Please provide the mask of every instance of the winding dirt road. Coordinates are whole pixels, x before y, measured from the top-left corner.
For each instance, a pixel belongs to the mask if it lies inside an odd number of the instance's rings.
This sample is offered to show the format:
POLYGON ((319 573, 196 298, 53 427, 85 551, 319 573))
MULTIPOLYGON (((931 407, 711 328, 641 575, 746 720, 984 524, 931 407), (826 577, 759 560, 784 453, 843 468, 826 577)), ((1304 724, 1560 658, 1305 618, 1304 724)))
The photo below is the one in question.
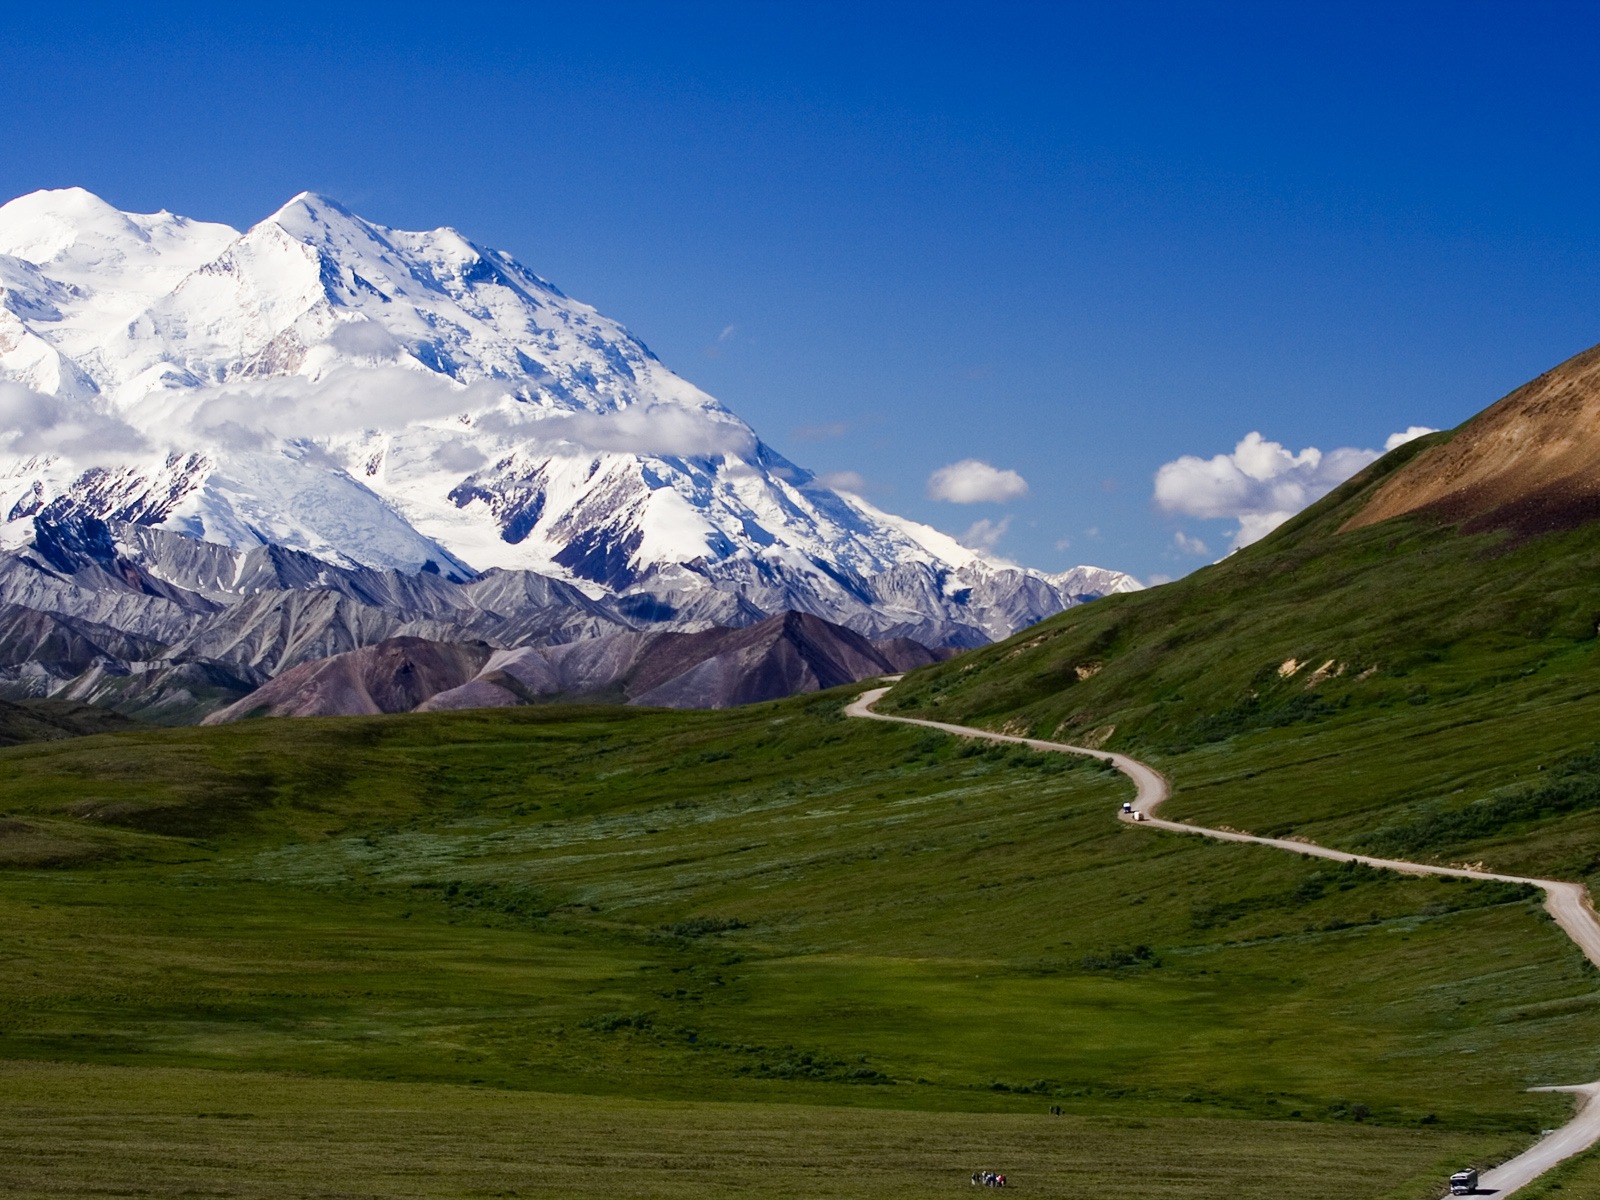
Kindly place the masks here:
MULTIPOLYGON (((1592 963, 1600 968, 1600 923, 1586 888, 1581 884, 1363 856, 1297 840, 1277 839, 1165 820, 1154 816, 1155 809, 1172 794, 1167 779, 1145 763, 1121 754, 924 719, 882 715, 871 708, 891 688, 881 687, 866 691, 845 709, 846 716, 925 727, 956 736, 1024 746, 1037 751, 1076 754, 1109 761, 1135 784, 1134 812, 1120 816, 1125 822, 1224 841, 1260 844, 1307 856, 1360 864, 1416 875, 1439 875, 1533 885, 1545 892, 1545 909, 1592 963)), ((1600 1086, 1600 1082, 1533 1089, 1576 1093, 1580 1097, 1573 1121, 1549 1134, 1519 1156, 1483 1174, 1476 1195, 1506 1197, 1567 1158, 1600 1143, 1600 1086)))

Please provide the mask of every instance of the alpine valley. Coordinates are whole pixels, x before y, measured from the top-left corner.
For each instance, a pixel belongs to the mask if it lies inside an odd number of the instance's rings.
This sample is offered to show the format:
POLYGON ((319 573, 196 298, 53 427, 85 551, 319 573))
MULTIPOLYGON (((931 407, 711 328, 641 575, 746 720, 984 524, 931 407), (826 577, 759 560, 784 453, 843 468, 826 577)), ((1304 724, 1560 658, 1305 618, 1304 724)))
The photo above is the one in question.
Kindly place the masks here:
MULTIPOLYGON (((787 621, 790 666, 766 669, 769 688, 816 688, 843 661, 871 671, 916 655, 987 644, 1084 600, 1140 587, 1128 574, 1087 566, 1054 575, 1011 565, 824 484, 771 449, 735 414, 666 368, 637 337, 499 252, 477 246, 449 228, 414 234, 371 224, 327 198, 304 193, 246 232, 168 214, 130 214, 78 188, 31 193, 0 207, 0 696, 81 699, 167 722, 197 720, 300 664, 402 637, 446 644, 425 653, 486 664, 491 654, 608 638, 606 686, 638 673, 619 647, 663 655, 655 635, 743 629, 796 612, 821 620, 800 633, 787 621), (850 635, 802 671, 791 647, 850 635)), ((656 678, 647 692, 689 706, 763 695, 707 668, 710 692, 656 678)))

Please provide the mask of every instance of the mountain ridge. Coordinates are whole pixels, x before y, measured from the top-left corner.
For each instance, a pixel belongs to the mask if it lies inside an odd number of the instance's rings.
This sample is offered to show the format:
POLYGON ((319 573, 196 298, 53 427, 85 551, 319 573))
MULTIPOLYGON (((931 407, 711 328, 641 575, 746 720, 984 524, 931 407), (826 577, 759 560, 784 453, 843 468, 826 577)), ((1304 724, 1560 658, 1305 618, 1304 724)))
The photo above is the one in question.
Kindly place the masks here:
POLYGON ((790 612, 738 629, 716 628, 693 633, 625 631, 553 646, 495 649, 485 642, 451 643, 401 635, 293 667, 227 707, 206 716, 202 725, 224 724, 248 718, 353 715, 497 707, 591 699, 609 700, 644 707, 723 708, 822 690, 938 662, 944 655, 903 638, 875 644, 851 631, 811 615, 790 612))
MULTIPOLYGON (((0 547, 38 563, 54 530, 85 517, 122 529, 123 560, 158 594, 167 556, 198 559, 217 552, 155 544, 127 530, 148 529, 249 555, 264 546, 318 561, 292 587, 312 587, 323 568, 343 570, 336 591, 364 572, 393 572, 474 587, 496 571, 529 572, 604 603, 625 624, 688 630, 755 623, 781 611, 805 611, 874 638, 904 636, 935 645, 980 645, 1085 599, 1140 586, 1127 574, 1086 566, 1057 574, 1017 567, 821 483, 769 447, 730 410, 668 370, 640 339, 499 251, 478 246, 448 227, 415 234, 378 225, 315 193, 303 193, 245 232, 165 214, 126 214, 81 189, 29 194, 0 207, 0 404, 14 427, 0 435, 0 547)), ((103 596, 61 610, 73 618, 102 620, 103 596)), ((231 606, 239 589, 218 578, 213 602, 231 606)), ((259 558, 229 560, 236 571, 268 571, 259 558)), ((31 597, 63 589, 35 578, 31 597)), ((413 617, 434 620, 433 597, 413 617)))

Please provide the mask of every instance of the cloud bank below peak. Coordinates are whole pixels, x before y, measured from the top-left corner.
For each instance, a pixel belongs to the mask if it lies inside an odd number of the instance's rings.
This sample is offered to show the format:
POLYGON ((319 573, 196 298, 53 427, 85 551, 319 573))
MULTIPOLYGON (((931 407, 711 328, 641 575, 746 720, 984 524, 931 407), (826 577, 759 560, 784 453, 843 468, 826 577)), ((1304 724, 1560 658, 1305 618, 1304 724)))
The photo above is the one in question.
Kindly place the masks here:
MULTIPOLYGON (((1257 541, 1388 451, 1435 430, 1415 424, 1386 438, 1383 451, 1349 447, 1325 451, 1310 446, 1296 453, 1252 430, 1228 453, 1205 458, 1189 454, 1162 465, 1155 474, 1153 500, 1164 513, 1206 519, 1226 519, 1238 522, 1229 547, 1236 550, 1257 541)), ((1189 552, 1203 544, 1180 533, 1177 545, 1189 552)))
POLYGON ((1030 487, 1017 471, 997 468, 981 460, 969 458, 937 469, 930 475, 927 485, 927 495, 932 499, 962 504, 985 503, 1003 503, 1026 495, 1030 487))

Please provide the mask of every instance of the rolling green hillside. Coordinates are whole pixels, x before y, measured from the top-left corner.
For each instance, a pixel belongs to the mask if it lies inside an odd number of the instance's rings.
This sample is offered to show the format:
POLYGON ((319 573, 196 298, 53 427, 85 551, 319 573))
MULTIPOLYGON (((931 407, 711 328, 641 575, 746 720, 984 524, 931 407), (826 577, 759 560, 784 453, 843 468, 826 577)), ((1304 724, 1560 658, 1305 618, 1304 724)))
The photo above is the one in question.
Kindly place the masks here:
POLYGON ((880 708, 1130 750, 1162 766, 1176 786, 1169 814, 1407 857, 1488 861, 1503 868, 1581 877, 1600 870, 1600 673, 1595 630, 1600 617, 1600 523, 1536 536, 1499 529, 1469 534, 1425 516, 1405 516, 1340 533, 1385 479, 1419 453, 1451 437, 1444 433, 1403 446, 1265 540, 1175 583, 1068 611, 1004 643, 918 673, 894 689, 880 708))
MULTIPOLYGON (((155 1087, 172 1111, 149 1126, 151 1145, 217 1147, 255 1136, 193 1114, 260 1111, 259 1101, 214 1099, 189 1071, 254 1072, 283 1095, 272 1129, 344 1129, 351 1194, 363 1194, 362 1145, 400 1134, 424 1087, 464 1088, 501 1123, 557 1113, 592 1160, 649 1177, 629 1194, 673 1194, 694 1163, 619 1164, 609 1129, 637 1104, 736 1104, 735 1110, 653 1108, 628 1118, 666 1145, 683 1122, 772 1131, 801 1147, 743 1194, 918 1194, 925 1174, 883 1176, 876 1159, 905 1164, 919 1128, 959 1146, 1010 1154, 1039 1195, 1067 1195, 1090 1179, 1104 1196, 1280 1195, 1284 1176, 1254 1168, 1273 1146, 1305 1172, 1359 1161, 1366 1195, 1423 1198, 1453 1161, 1503 1157, 1567 1108, 1526 1086, 1600 1074, 1600 999, 1592 972, 1522 890, 1329 867, 1277 852, 1154 834, 1112 820, 1124 782, 1088 762, 969 745, 936 734, 843 719, 841 694, 713 713, 551 708, 154 730, 4 749, 0 889, 0 1059, 31 1064, 9 1096, 29 1134, 30 1162, 78 1162, 73 1112, 118 1111, 155 1087), (1137 1159, 1083 1150, 1103 1122, 1157 1132, 1166 1149, 1137 1159), (870 1113, 839 1138, 840 1107, 870 1113), (348 1093, 287 1080, 349 1080, 348 1093)), ((137 1154, 75 1176, 84 1195, 131 1177, 137 1154)))
POLYGON ((84 703, 52 700, 32 700, 21 702, 0 701, 0 746, 13 745, 27 742, 87 736, 99 733, 130 729, 138 723, 123 715, 84 703))

